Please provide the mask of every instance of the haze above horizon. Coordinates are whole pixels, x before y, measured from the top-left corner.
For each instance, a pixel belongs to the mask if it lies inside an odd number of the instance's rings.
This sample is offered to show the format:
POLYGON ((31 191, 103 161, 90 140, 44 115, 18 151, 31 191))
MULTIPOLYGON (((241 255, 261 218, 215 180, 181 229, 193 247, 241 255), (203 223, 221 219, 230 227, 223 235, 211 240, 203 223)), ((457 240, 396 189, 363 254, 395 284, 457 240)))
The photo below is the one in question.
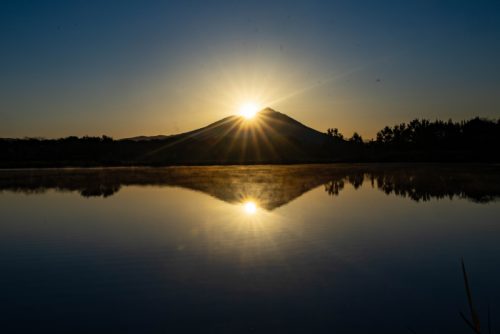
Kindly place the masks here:
POLYGON ((56 137, 106 134, 118 138, 142 135, 174 134, 196 129, 230 115, 244 112, 250 115, 259 107, 270 107, 323 132, 329 127, 335 127, 348 136, 357 131, 365 138, 372 138, 381 127, 417 118, 466 120, 475 116, 497 118, 500 110, 500 3, 485 1, 424 2, 362 1, 356 4, 346 1, 254 1, 250 3, 219 1, 210 4, 200 1, 185 2, 127 1, 72 2, 56 1, 49 5, 34 1, 0 3, 0 73, 0 137, 56 137))

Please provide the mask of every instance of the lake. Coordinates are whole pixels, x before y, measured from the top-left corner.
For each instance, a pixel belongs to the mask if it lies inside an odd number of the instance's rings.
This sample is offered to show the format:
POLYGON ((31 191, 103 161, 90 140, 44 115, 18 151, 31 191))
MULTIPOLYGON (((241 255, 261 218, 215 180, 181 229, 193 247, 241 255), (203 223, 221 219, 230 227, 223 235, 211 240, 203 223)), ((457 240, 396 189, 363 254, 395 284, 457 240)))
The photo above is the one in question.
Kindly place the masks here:
POLYGON ((490 304, 493 330, 500 329, 500 165, 464 165, 336 164, 301 166, 261 166, 8 170, 0 171, 0 303, 1 333, 388 333, 472 333, 459 314, 460 310, 470 318, 460 262, 464 258, 475 304, 485 330, 490 304))

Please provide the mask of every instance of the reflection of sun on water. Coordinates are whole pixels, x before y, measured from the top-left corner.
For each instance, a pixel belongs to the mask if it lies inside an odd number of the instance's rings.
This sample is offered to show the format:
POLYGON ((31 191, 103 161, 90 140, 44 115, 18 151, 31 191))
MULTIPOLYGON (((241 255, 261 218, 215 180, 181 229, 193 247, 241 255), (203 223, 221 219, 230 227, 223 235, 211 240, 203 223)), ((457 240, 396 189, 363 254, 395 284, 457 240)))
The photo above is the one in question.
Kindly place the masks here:
POLYGON ((247 202, 243 203, 243 208, 245 213, 251 215, 256 213, 257 209, 257 205, 252 201, 245 201, 247 202))
POLYGON ((249 268, 254 268, 254 265, 261 264, 263 260, 281 261, 283 257, 281 253, 280 244, 281 233, 284 225, 282 216, 268 210, 265 203, 257 196, 249 196, 245 193, 240 193, 237 200, 231 203, 221 203, 214 205, 217 209, 208 221, 203 226, 203 233, 199 236, 207 238, 206 246, 212 254, 219 255, 224 258, 229 254, 234 255, 240 265, 249 268))

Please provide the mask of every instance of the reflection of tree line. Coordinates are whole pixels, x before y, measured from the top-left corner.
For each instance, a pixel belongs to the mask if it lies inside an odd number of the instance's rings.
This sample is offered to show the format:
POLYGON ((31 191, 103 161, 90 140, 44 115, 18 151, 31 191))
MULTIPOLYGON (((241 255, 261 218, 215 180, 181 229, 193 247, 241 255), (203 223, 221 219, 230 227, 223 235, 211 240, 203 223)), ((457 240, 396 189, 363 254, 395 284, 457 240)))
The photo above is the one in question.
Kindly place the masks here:
POLYGON ((330 181, 324 185, 325 189, 325 190, 329 195, 334 196, 338 196, 343 189, 345 184, 343 179, 339 180, 334 180, 330 181))
POLYGON ((335 179, 328 182, 324 184, 325 191, 332 196, 338 196, 343 189, 344 189, 345 183, 349 183, 351 185, 356 189, 360 188, 365 180, 365 176, 363 171, 350 171, 349 174, 339 179, 335 179))
POLYGON ((234 203, 249 197, 257 199, 262 207, 271 210, 287 203, 322 184, 326 193, 332 196, 338 196, 349 183, 355 190, 367 183, 387 194, 392 194, 418 201, 445 198, 463 198, 478 202, 489 202, 500 198, 500 166, 490 165, 477 166, 455 165, 361 165, 339 164, 333 165, 221 167, 138 168, 92 169, 5 171, 0 172, 0 191, 4 190, 31 194, 42 193, 48 190, 78 192, 85 197, 108 197, 119 191, 122 186, 135 185, 177 186, 202 192, 227 202, 234 203))
POLYGON ((392 194, 419 202, 433 199, 454 198, 459 198, 468 199, 475 202, 484 203, 500 199, 500 176, 497 172, 493 173, 485 173, 479 174, 463 172, 454 172, 450 170, 433 171, 427 168, 414 169, 416 170, 383 171, 383 170, 363 172, 357 172, 344 176, 340 176, 325 183, 324 186, 325 192, 332 196, 338 196, 344 188, 346 184, 350 184, 354 189, 358 189, 365 181, 370 181, 371 186, 375 187, 388 195, 392 194))
POLYGON ((4 187, 1 188, 0 191, 7 190, 13 192, 21 193, 29 195, 43 194, 50 190, 54 190, 60 192, 71 192, 75 191, 79 193, 82 197, 90 198, 91 197, 103 197, 105 198, 113 195, 118 192, 121 188, 120 184, 88 184, 77 184, 71 185, 67 184, 59 186, 39 185, 23 185, 4 187))

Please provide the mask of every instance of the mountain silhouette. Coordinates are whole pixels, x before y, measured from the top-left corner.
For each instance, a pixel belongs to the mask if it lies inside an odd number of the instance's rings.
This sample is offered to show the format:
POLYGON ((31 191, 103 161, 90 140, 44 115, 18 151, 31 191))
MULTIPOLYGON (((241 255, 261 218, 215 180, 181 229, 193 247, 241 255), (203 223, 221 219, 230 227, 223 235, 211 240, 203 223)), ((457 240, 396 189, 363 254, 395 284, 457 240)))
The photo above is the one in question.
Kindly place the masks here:
POLYGON ((336 128, 327 128, 326 134, 319 132, 282 113, 266 107, 249 121, 241 116, 229 116, 205 127, 188 132, 174 135, 142 136, 118 140, 104 135, 100 137, 70 137, 55 139, 31 138, 16 139, 0 138, 0 168, 73 167, 100 167, 202 165, 296 164, 346 162, 500 162, 499 146, 500 142, 500 120, 495 121, 477 118, 459 122, 443 121, 414 120, 407 124, 403 123, 391 127, 387 126, 377 133, 376 140, 365 141, 356 132, 349 138, 344 137, 336 128))
MULTIPOLYGON (((178 163, 207 163, 211 164, 224 163, 266 163, 281 162, 286 163, 316 161, 328 158, 325 148, 330 138, 326 134, 310 128, 288 116, 269 108, 262 110, 249 120, 241 116, 230 116, 202 128, 192 131, 162 138, 164 145, 147 153, 140 159, 146 163, 165 163, 171 161, 178 163)), ((125 140, 155 140, 156 137, 133 137, 125 140)))

